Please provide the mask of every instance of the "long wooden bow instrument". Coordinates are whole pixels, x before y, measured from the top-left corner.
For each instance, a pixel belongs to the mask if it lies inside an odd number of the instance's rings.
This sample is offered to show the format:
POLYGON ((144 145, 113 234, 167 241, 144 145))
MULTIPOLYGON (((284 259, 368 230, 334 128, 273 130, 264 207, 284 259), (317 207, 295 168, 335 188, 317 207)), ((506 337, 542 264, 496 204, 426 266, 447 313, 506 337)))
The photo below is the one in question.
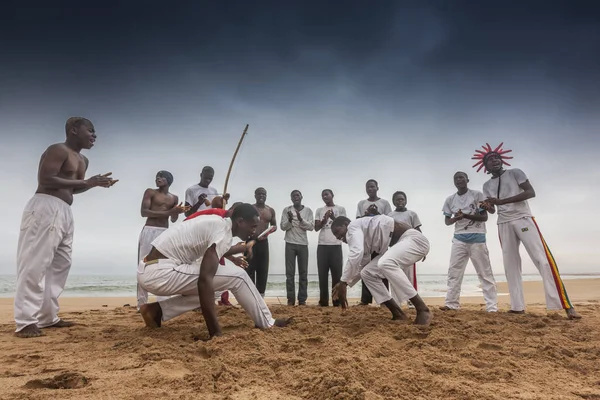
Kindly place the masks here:
MULTIPOLYGON (((224 196, 227 192, 227 189, 228 183, 234 162, 245 136, 246 136, 249 127, 248 123, 244 130, 238 143, 230 163, 229 169, 227 173, 224 187, 223 194, 224 196)), ((226 201, 223 201, 223 209, 225 209, 226 201)))

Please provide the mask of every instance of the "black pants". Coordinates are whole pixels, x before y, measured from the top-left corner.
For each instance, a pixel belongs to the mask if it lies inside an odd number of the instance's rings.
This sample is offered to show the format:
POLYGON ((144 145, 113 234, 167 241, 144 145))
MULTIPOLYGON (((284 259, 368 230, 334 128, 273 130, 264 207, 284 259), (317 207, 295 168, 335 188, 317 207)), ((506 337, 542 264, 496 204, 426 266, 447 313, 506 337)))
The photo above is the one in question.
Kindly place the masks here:
POLYGON ((257 241, 253 248, 253 256, 249 263, 248 267, 246 270, 252 281, 255 285, 260 294, 264 297, 267 284, 269 264, 269 248, 268 239, 257 241))
POLYGON ((294 244, 286 242, 285 249, 286 279, 286 284, 287 300, 289 305, 293 305, 295 302, 295 275, 296 257, 298 261, 299 284, 298 291, 298 302, 301 304, 305 304, 307 299, 307 291, 308 281, 307 277, 308 263, 308 246, 304 245, 294 244))
MULTIPOLYGON (((362 281, 361 302, 361 303, 365 304, 369 304, 372 303, 373 299, 371 292, 369 290, 366 285, 362 281)), ((387 279, 383 279, 383 282, 386 288, 389 290, 389 284, 387 279)), ((374 252, 371 256, 371 260, 380 255, 374 252)))
MULTIPOLYGON (((343 260, 342 249, 341 245, 318 245, 317 250, 317 257, 318 273, 320 296, 319 305, 328 307, 329 303, 328 276, 330 270, 332 279, 331 284, 332 287, 339 282, 342 274, 343 260)), ((333 306, 338 306, 340 302, 336 301, 333 301, 333 306)))

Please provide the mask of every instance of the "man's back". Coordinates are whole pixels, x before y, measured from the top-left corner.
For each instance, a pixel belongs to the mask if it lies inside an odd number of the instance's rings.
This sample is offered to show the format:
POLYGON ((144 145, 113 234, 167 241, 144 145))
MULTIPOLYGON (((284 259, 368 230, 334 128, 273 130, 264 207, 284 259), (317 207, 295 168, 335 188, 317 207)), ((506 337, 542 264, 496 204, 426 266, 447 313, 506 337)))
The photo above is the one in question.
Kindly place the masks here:
POLYGON ((394 228, 395 222, 393 218, 386 215, 378 215, 376 216, 360 218, 350 222, 348 226, 347 239, 349 245, 352 240, 352 236, 358 233, 362 234, 364 242, 364 253, 369 255, 374 252, 380 254, 381 254, 388 248, 394 228))
POLYGON ((183 223, 172 227, 161 234, 161 235, 151 243, 161 254, 178 263, 183 264, 191 264, 201 259, 208 248, 215 244, 218 257, 220 258, 228 251, 231 246, 232 238, 232 223, 230 218, 223 218, 217 215, 207 215, 200 218, 191 219, 183 223))

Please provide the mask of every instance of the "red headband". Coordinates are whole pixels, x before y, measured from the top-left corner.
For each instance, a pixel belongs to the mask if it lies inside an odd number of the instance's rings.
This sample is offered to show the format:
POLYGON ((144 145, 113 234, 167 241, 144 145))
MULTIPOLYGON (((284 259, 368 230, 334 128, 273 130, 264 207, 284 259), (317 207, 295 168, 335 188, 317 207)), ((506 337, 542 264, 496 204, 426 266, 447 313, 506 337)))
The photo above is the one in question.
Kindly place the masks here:
POLYGON ((511 159, 514 157, 503 155, 507 153, 512 152, 512 150, 502 150, 503 142, 494 149, 487 143, 482 148, 486 151, 477 150, 476 148, 475 153, 472 159, 479 161, 471 167, 478 167, 477 172, 484 168, 484 172, 488 173, 485 163, 486 159, 490 156, 494 154, 499 156, 503 164, 509 166, 511 165, 504 160, 507 159, 511 159))

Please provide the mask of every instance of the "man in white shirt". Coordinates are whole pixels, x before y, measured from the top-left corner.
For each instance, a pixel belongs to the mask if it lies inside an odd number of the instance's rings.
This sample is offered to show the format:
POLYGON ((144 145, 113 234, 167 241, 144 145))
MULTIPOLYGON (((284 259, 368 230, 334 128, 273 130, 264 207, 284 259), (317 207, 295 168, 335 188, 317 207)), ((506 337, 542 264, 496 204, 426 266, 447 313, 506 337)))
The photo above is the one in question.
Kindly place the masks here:
POLYGON ((469 179, 466 173, 458 171, 454 175, 454 182, 457 192, 447 198, 443 207, 446 226, 455 225, 448 275, 447 288, 447 293, 444 306, 440 307, 441 311, 460 309, 459 302, 461 287, 466 266, 470 258, 480 280, 487 312, 497 312, 497 296, 496 285, 491 266, 488 249, 486 243, 486 228, 485 223, 488 217, 487 212, 478 206, 485 199, 482 192, 468 188, 469 179))
POLYGON ((295 305, 295 281, 296 259, 298 264, 299 283, 298 292, 298 299, 299 305, 306 305, 308 280, 308 246, 307 231, 312 231, 314 228, 314 220, 313 213, 311 209, 302 205, 302 193, 298 190, 291 191, 291 200, 293 205, 285 208, 282 213, 280 227, 285 233, 284 239, 285 243, 286 283, 287 301, 288 305, 295 305))
MULTIPOLYGON (((342 273, 343 263, 342 242, 335 237, 331 231, 331 225, 334 219, 340 216, 346 216, 346 211, 344 207, 334 204, 333 200, 334 196, 333 192, 329 189, 322 190, 322 196, 325 206, 317 209, 315 213, 315 231, 319 232, 317 252, 317 261, 320 296, 319 306, 329 306, 328 276, 331 271, 331 287, 335 286, 339 281, 342 273)), ((338 306, 339 302, 333 300, 333 306, 338 306)))
MULTIPOLYGON (((365 188, 368 198, 359 202, 357 206, 356 218, 361 218, 365 216, 382 215, 387 215, 392 212, 390 203, 386 200, 378 197, 378 189, 379 191, 378 182, 374 179, 370 179, 365 183, 365 188)), ((361 300, 360 305, 368 305, 373 301, 373 297, 366 286, 363 283, 361 293, 361 300)), ((383 283, 388 287, 387 280, 383 283)))
MULTIPOLYGON (((387 215, 392 217, 397 222, 404 223, 413 228, 421 232, 420 228, 422 225, 417 213, 406 208, 407 202, 407 195, 402 191, 396 191, 392 197, 392 202, 396 209, 387 215)), ((416 271, 416 264, 412 264, 405 272, 412 283, 415 289, 418 289, 416 271)), ((412 304, 409 303, 409 308, 412 308, 412 304)))
MULTIPOLYGON (((200 175, 200 182, 188 188, 185 193, 185 205, 189 207, 189 210, 185 213, 186 217, 210 207, 212 201, 218 194, 217 190, 214 187, 210 186, 214 176, 214 169, 209 166, 204 166, 200 175)), ((222 196, 227 200, 228 200, 228 196, 222 196)))
POLYGON ((160 327, 163 322, 200 307, 211 338, 222 334, 218 321, 213 299, 215 290, 231 290, 239 303, 252 319, 257 327, 263 329, 275 326, 285 326, 287 321, 273 319, 271 313, 246 272, 241 268, 229 265, 219 266, 220 257, 245 252, 246 244, 242 243, 232 247, 231 243, 233 235, 245 241, 253 235, 258 224, 258 212, 251 204, 241 204, 234 209, 230 218, 208 215, 193 219, 168 229, 152 242, 152 250, 138 266, 138 283, 149 292, 162 296, 174 296, 165 300, 141 306, 140 313, 148 327, 160 327))
POLYGON ((432 315, 404 272, 405 267, 413 264, 428 254, 430 246, 429 242, 423 234, 405 224, 395 222, 391 217, 384 215, 365 217, 352 221, 345 217, 339 217, 334 220, 331 229, 335 237, 347 243, 349 247, 348 259, 340 281, 334 288, 334 297, 340 300, 343 309, 347 307, 346 291, 348 286, 352 287, 360 278, 369 289, 377 303, 385 305, 391 312, 394 319, 408 319, 398 305, 410 299, 417 313, 415 324, 422 325, 429 325, 432 315), (382 279, 387 279, 392 289, 393 297, 384 284, 382 279))
POLYGON ((525 173, 521 170, 516 168, 505 170, 502 165, 507 163, 502 159, 509 150, 501 150, 502 144, 493 150, 488 144, 485 152, 480 151, 473 157, 481 159, 486 171, 492 174, 492 178, 484 183, 483 192, 486 199, 481 205, 490 213, 495 213, 495 207, 498 206, 498 217, 497 221, 502 249, 504 265, 511 301, 511 313, 524 313, 525 304, 522 286, 522 271, 519 247, 522 242, 524 246, 541 275, 544 285, 547 309, 551 310, 564 309, 569 319, 578 319, 582 317, 576 313, 569 299, 555 260, 548 247, 530 210, 527 200, 536 196, 535 192, 525 173))

